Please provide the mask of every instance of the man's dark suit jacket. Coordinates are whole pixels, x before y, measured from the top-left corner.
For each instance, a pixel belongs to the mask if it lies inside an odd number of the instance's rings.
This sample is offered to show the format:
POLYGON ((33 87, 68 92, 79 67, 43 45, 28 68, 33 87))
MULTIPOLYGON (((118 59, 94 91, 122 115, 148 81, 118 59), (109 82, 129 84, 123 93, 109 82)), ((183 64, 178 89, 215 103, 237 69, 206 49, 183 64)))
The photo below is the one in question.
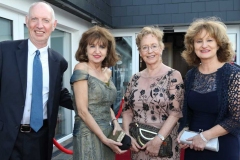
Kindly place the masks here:
MULTIPOLYGON (((8 41, 0 42, 0 160, 8 160, 11 154, 16 139, 18 134, 24 110, 26 94, 27 82, 27 70, 28 48, 28 40, 19 40, 15 41, 8 41)), ((48 144, 45 146, 48 147, 48 159, 51 159, 53 144, 53 137, 54 137, 59 105, 73 110, 71 96, 68 91, 62 87, 63 74, 68 66, 67 62, 60 54, 56 52, 51 49, 48 49, 49 73, 49 95, 47 104, 47 108, 48 126, 49 130, 48 135, 48 144)))

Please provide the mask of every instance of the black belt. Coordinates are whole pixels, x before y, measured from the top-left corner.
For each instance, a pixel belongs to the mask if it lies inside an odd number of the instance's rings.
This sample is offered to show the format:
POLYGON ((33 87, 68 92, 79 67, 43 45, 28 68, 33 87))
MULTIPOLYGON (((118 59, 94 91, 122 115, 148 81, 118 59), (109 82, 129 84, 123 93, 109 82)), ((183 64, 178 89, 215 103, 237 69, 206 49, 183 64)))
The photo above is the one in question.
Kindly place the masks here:
MULTIPOLYGON (((29 133, 33 131, 34 131, 30 126, 30 124, 21 124, 20 127, 20 132, 29 133)), ((43 122, 43 126, 41 127, 47 126, 48 122, 47 119, 44 119, 43 122)))

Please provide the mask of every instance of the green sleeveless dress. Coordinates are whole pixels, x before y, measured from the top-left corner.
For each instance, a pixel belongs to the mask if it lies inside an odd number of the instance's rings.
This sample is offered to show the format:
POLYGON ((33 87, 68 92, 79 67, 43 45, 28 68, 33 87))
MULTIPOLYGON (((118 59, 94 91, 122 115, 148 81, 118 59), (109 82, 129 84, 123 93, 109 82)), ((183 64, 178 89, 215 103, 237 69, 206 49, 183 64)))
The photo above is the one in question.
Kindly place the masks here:
MULTIPOLYGON (((107 136, 112 133, 113 129, 110 125, 111 120, 110 109, 111 105, 115 101, 117 94, 116 88, 110 79, 108 83, 104 83, 104 82, 90 75, 84 70, 75 70, 72 75, 70 80, 71 86, 75 82, 83 80, 87 80, 88 82, 88 97, 88 110, 95 120, 105 135, 107 136)), ((73 133, 73 160, 115 160, 115 154, 109 147, 102 143, 96 135, 88 128, 83 120, 79 117, 76 105, 75 97, 73 92, 73 102, 75 113, 75 119, 73 133)))

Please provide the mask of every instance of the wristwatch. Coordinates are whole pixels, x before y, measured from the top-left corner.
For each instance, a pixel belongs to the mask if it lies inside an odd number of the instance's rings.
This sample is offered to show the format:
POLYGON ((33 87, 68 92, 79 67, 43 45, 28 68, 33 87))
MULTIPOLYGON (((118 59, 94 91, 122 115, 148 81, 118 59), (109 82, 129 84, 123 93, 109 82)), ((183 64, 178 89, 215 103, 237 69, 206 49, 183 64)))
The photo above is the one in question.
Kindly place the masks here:
POLYGON ((157 135, 163 142, 165 140, 164 136, 158 133, 157 135))

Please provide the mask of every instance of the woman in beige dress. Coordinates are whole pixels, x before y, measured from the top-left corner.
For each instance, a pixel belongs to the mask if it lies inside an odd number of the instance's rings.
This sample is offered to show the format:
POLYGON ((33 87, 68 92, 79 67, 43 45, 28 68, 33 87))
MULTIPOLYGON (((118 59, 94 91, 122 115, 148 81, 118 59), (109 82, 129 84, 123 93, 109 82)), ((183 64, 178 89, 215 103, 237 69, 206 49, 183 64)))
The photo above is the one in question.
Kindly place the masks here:
POLYGON ((157 135, 151 140, 141 147, 132 136, 132 140, 131 155, 133 160, 174 160, 180 159, 179 149, 176 141, 178 132, 178 121, 181 116, 182 118, 182 105, 184 92, 183 85, 183 81, 180 72, 165 65, 162 61, 162 52, 164 48, 164 45, 162 41, 163 36, 163 32, 157 28, 149 27, 144 27, 138 35, 136 39, 137 46, 141 57, 146 64, 147 68, 140 72, 133 75, 128 84, 125 95, 125 104, 123 108, 123 129, 129 136, 129 124, 132 122, 136 122, 146 124, 160 129, 157 135), (172 139, 172 149, 173 155, 169 157, 158 157, 158 153, 163 141, 169 134, 172 139))

